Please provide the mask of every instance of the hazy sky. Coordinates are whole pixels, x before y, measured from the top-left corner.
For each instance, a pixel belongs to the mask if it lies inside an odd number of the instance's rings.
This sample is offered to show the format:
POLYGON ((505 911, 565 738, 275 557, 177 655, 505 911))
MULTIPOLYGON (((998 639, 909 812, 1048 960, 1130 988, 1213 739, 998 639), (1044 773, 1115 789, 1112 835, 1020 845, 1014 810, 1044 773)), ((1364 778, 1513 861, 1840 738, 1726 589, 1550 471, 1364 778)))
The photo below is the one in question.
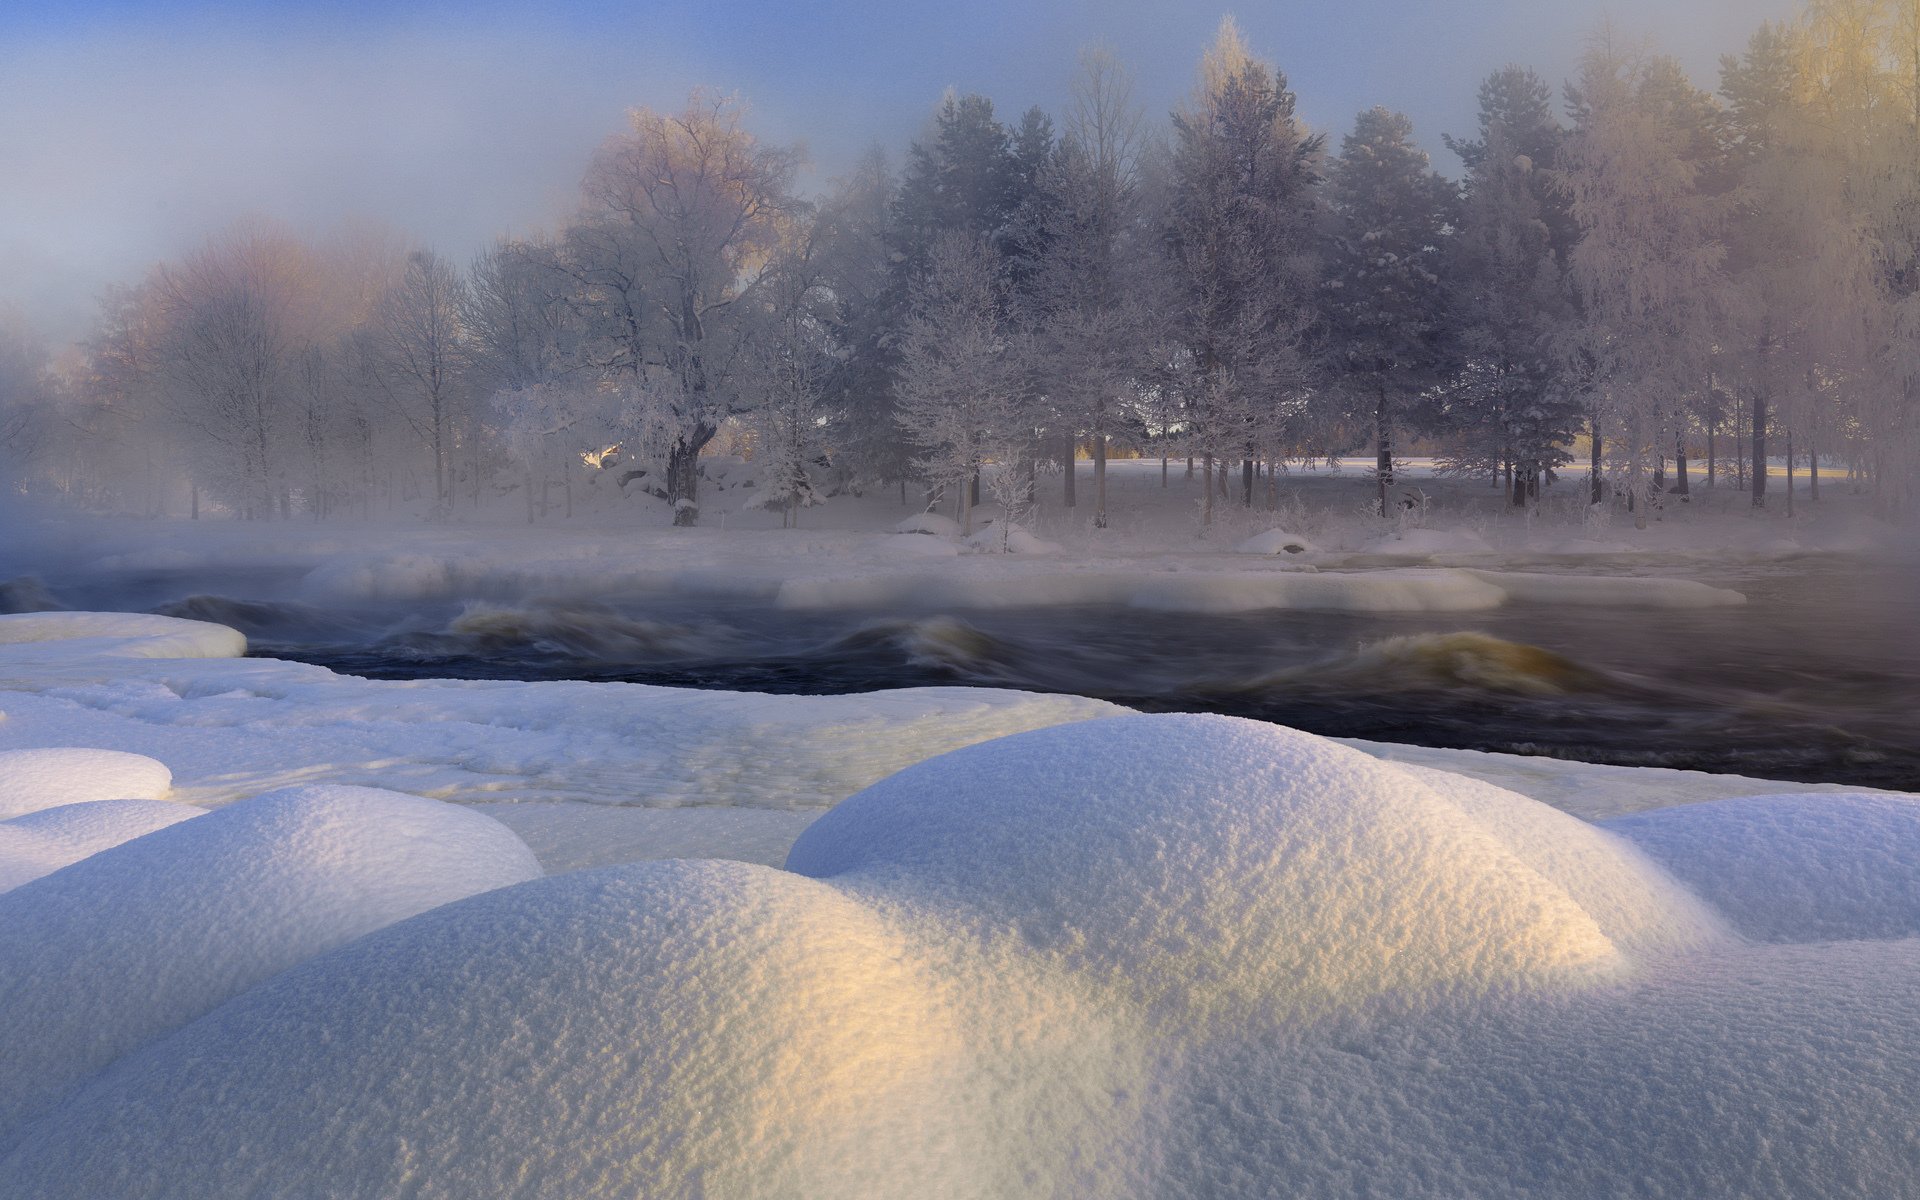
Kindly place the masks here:
POLYGON ((917 133, 945 87, 986 93, 1008 117, 1032 104, 1058 108, 1079 46, 1104 40, 1136 70, 1142 104, 1162 114, 1182 95, 1223 11, 1233 11, 1253 48, 1287 72, 1309 124, 1338 136, 1361 108, 1380 103, 1408 112, 1442 169, 1456 169, 1438 135, 1471 131, 1477 81, 1507 61, 1532 64, 1557 85, 1570 71, 1585 34, 1604 18, 1678 56, 1710 87, 1718 54, 1738 49, 1758 22, 1790 14, 1794 0, 1304 0, 1194 7, 1141 0, 946 0, 937 3, 771 0, 553 0, 545 5, 380 3, 375 0, 267 0, 222 4, 0 0, 0 304, 58 338, 81 333, 104 284, 137 279, 152 262, 179 254, 231 218, 261 213, 317 230, 348 216, 374 217, 462 259, 500 232, 548 226, 567 211, 589 152, 632 105, 675 106, 697 82, 742 92, 762 136, 806 141, 818 180, 838 173, 876 139, 896 153, 917 133))

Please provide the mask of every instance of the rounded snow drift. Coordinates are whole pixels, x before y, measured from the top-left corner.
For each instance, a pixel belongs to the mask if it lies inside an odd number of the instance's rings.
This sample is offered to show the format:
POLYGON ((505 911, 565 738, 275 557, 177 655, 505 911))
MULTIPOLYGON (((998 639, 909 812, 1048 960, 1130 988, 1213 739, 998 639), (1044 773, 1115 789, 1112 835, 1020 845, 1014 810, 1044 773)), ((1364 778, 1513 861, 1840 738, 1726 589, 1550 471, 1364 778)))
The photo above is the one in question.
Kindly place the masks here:
POLYGON ((48 808, 0 822, 0 894, 107 849, 184 820, 203 815, 204 809, 158 799, 100 800, 48 808))
POLYGON ((71 1087, 133 1048, 189 1021, 284 968, 405 917, 480 892, 537 877, 541 872, 531 852, 504 825, 458 806, 369 788, 309 785, 272 792, 139 837, 0 895, 0 1063, 0 1145, 19 1122, 49 1107, 71 1087))
POLYGON ((570 874, 490 893, 425 914, 288 971, 106 1073, 43 1123, 0 1166, 0 1195, 36 1197, 314 1195, 450 1197, 903 1196, 938 1191, 991 1152, 951 1117, 961 1042, 909 948, 874 911, 825 884, 747 864, 665 861, 570 874))
POLYGON ((1191 1018, 1240 1011, 1310 1017, 1381 995, 1453 985, 1479 989, 1534 977, 1610 969, 1621 959, 1613 943, 1574 899, 1457 807, 1394 766, 1310 735, 1250 720, 1200 715, 1133 715, 1056 727, 970 747, 909 768, 851 797, 806 830, 789 853, 788 869, 963 918, 987 936, 1010 935, 1148 1006, 1191 1018))
POLYGON ((236 630, 211 623, 147 614, 72 612, 40 612, 0 616, 0 647, 67 642, 85 642, 69 650, 88 657, 177 658, 215 658, 244 657, 247 639, 236 630))
POLYGON ((172 776, 165 764, 141 755, 119 751, 84 748, 51 748, 0 751, 0 821, 42 810, 84 802, 117 799, 162 799, 171 788, 172 776))
POLYGON ((1920 936, 1920 803, 1902 796, 1828 793, 1740 797, 1633 814, 1606 822, 1607 828, 1635 843, 1718 910, 1737 931, 1757 941, 1788 943, 1920 936))

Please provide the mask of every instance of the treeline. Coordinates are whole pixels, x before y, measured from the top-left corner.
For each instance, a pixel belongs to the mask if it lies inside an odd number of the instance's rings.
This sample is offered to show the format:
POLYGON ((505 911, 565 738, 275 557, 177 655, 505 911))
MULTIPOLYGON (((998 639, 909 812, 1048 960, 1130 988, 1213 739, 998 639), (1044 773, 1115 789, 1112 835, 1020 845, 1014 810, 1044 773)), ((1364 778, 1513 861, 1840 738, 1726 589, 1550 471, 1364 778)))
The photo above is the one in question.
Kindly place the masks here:
POLYGON ((1465 167, 1457 184, 1432 170, 1405 116, 1371 109, 1335 147, 1302 125, 1286 80, 1224 23, 1189 98, 1163 123, 1138 109, 1125 69, 1104 51, 1083 55, 1065 111, 1003 121, 984 96, 948 96, 897 172, 879 150, 818 198, 796 193, 797 151, 755 139, 733 100, 701 91, 678 113, 637 112, 588 165, 577 214, 551 235, 502 239, 466 267, 363 229, 314 245, 268 226, 237 229, 111 296, 82 352, 51 366, 20 340, 0 338, 0 435, 21 490, 56 493, 94 510, 366 517, 403 506, 444 517, 518 491, 532 519, 566 503, 585 479, 660 498, 683 525, 697 522, 702 454, 724 436, 757 459, 760 503, 789 513, 843 491, 908 486, 949 499, 966 522, 983 482, 1016 512, 1047 476, 1105 524, 1104 462, 1113 448, 1197 462, 1206 503, 1273 504, 1277 470, 1360 453, 1376 462, 1378 506, 1387 511, 1396 444, 1413 434, 1443 448, 1450 469, 1496 478, 1519 506, 1574 469, 1584 498, 1645 512, 1660 494, 1728 483, 1767 503, 1770 461, 1867 480, 1886 510, 1911 506, 1920 426, 1920 0, 1819 0, 1794 24, 1763 26, 1706 91, 1673 62, 1598 34, 1562 95, 1520 66, 1485 80, 1476 132, 1446 141, 1465 167))

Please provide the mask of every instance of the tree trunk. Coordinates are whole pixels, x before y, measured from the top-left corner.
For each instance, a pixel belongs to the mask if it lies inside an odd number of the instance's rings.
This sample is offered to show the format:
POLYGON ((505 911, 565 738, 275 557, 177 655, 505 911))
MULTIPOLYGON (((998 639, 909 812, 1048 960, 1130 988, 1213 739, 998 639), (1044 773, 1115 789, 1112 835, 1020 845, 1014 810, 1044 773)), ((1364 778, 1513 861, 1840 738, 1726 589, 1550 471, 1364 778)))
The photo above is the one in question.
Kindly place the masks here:
POLYGON ((1675 466, 1675 482, 1673 488, 1675 494, 1686 496, 1690 495, 1689 464, 1684 439, 1676 439, 1674 462, 1675 466))
POLYGON ((1096 508, 1094 524, 1096 528, 1107 528, 1106 493, 1106 479, 1108 446, 1106 436, 1102 434, 1096 436, 1094 443, 1094 473, 1096 492, 1096 508))
POLYGON ((675 527, 693 527, 698 523, 697 487, 698 449, 682 438, 676 441, 670 450, 667 471, 667 485, 668 499, 673 511, 672 522, 675 527))
POLYGON ((1256 466, 1253 453, 1250 448, 1242 464, 1242 507, 1250 509, 1252 500, 1256 466))
POLYGON ((1214 502, 1213 491, 1213 457, 1210 452, 1203 455, 1203 529, 1211 526, 1214 502))
POLYGON ((1809 474, 1810 500, 1817 505, 1819 497, 1819 465, 1817 445, 1809 445, 1809 474))
POLYGON ((1787 479, 1786 508, 1786 516, 1791 519, 1794 515, 1795 495, 1794 491, 1795 473, 1793 434, 1791 427, 1786 430, 1786 475, 1787 479))
POLYGON ((1770 335, 1763 332, 1758 347, 1759 360, 1758 375, 1752 397, 1751 432, 1751 506, 1758 509, 1765 506, 1767 476, 1768 393, 1768 354, 1770 347, 1770 335))
POLYGON ((1376 433, 1377 449, 1376 472, 1378 513, 1383 518, 1388 515, 1388 490, 1392 486, 1393 476, 1391 429, 1386 388, 1379 385, 1376 395, 1376 433))
POLYGON ((1168 488, 1169 459, 1164 453, 1161 457, 1161 481, 1163 489, 1168 488))
POLYGON ((1065 508, 1072 509, 1077 507, 1076 489, 1077 485, 1076 470, 1077 442, 1073 436, 1069 435, 1066 440, 1062 461, 1063 469, 1063 500, 1065 508))
POLYGON ((1597 505, 1602 503, 1605 498, 1602 472, 1603 454, 1603 439, 1598 422, 1598 413, 1589 416, 1590 440, 1590 504, 1597 505))

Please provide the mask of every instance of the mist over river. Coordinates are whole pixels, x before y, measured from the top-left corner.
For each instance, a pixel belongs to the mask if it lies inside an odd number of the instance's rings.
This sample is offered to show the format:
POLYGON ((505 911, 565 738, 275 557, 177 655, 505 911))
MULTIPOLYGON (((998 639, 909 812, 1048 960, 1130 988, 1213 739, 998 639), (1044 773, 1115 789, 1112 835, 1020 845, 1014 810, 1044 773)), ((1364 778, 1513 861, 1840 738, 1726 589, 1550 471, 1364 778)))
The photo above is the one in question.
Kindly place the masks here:
POLYGON ((251 569, 56 574, 6 585, 8 606, 148 611, 227 624, 247 634, 254 654, 309 662, 368 678, 564 679, 803 694, 831 694, 927 685, 964 685, 1084 694, 1154 711, 1197 710, 1256 717, 1327 735, 1913 790, 1920 785, 1920 573, 1910 561, 1870 565, 1862 558, 1812 555, 1715 578, 1749 596, 1744 607, 1691 609, 1526 604, 1465 613, 1380 614, 1278 610, 1233 614, 1174 614, 1114 606, 963 610, 786 610, 762 602, 697 595, 595 596, 591 599, 506 597, 315 604, 298 601, 298 573, 251 569))

